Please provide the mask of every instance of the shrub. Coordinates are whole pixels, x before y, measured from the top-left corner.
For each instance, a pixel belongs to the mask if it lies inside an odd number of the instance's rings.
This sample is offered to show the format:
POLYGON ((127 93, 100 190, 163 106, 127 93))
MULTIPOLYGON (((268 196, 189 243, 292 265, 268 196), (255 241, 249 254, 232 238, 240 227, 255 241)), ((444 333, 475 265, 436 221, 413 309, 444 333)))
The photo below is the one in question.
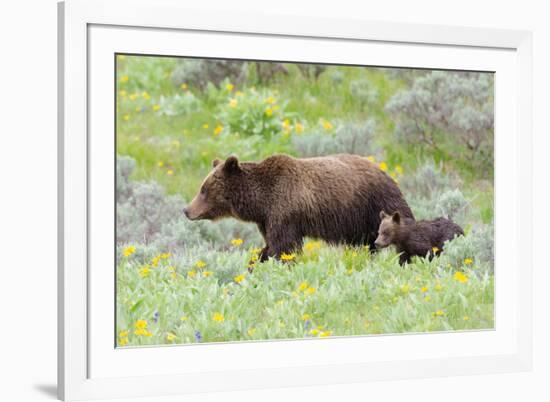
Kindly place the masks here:
POLYGON ((277 75, 281 74, 288 75, 288 70, 283 63, 269 62, 255 62, 254 65, 255 66, 256 80, 258 84, 263 85, 267 84, 274 80, 277 75))
POLYGON ((258 91, 254 89, 244 92, 232 93, 225 103, 223 103, 218 113, 217 118, 226 133, 237 133, 244 136, 258 135, 267 138, 271 138, 277 134, 284 133, 291 124, 298 119, 298 115, 285 112, 286 101, 280 99, 277 93, 269 90, 258 91))
POLYGON ((442 255, 445 259, 444 261, 456 267, 467 266, 468 259, 471 259, 473 264, 477 266, 481 266, 485 265, 486 269, 492 274, 494 270, 494 228, 492 224, 482 224, 473 227, 465 236, 461 236, 454 239, 445 246, 445 250, 442 255))
POLYGON ((319 132, 315 131, 304 135, 296 136, 292 136, 292 144, 299 154, 306 157, 342 153, 348 153, 362 155, 369 155, 375 153, 374 136, 376 124, 372 118, 361 124, 347 123, 337 127, 336 130, 329 132, 319 132))
POLYGON ((124 202, 128 199, 132 192, 132 186, 129 180, 129 177, 135 169, 136 163, 134 159, 130 157, 126 156, 117 156, 116 173, 116 199, 117 203, 124 202))
POLYGON ((173 116, 189 114, 196 111, 200 109, 201 105, 200 101, 194 96, 192 92, 187 91, 183 94, 178 94, 171 96, 167 97, 161 96, 159 102, 160 107, 159 111, 160 115, 173 116))
POLYGON ((172 80, 175 85, 179 86, 183 83, 194 86, 202 90, 206 89, 209 82, 218 87, 225 80, 229 80, 234 84, 240 85, 246 81, 248 71, 246 62, 226 60, 196 59, 180 60, 172 74, 172 80))
POLYGON ((378 93, 377 89, 373 87, 369 81, 365 79, 359 79, 351 82, 349 87, 351 95, 360 103, 361 107, 375 103, 378 99, 378 93))
POLYGON ((399 141, 405 141, 409 143, 421 142, 435 149, 440 148, 440 143, 450 139, 453 144, 461 144, 467 149, 471 151, 472 156, 480 156, 484 161, 492 163, 493 131, 494 124, 493 107, 493 80, 492 75, 485 73, 475 73, 434 71, 428 74, 417 77, 410 89, 399 92, 390 99, 386 105, 386 109, 396 120, 395 132, 399 141))
POLYGON ((167 196, 161 186, 154 182, 135 182, 128 180, 135 166, 135 162, 131 157, 119 156, 117 160, 117 244, 138 243, 145 244, 160 252, 170 251, 175 252, 190 247, 195 247, 200 244, 207 245, 214 249, 223 249, 230 246, 230 241, 235 238, 242 238, 247 246, 259 247, 262 243, 261 236, 254 224, 247 224, 229 219, 214 223, 206 221, 192 222, 186 219, 182 212, 185 205, 184 201, 179 195, 167 196))
POLYGON ((466 221, 467 215, 469 211, 469 203, 458 188, 459 184, 459 180, 442 171, 441 166, 436 166, 434 162, 429 162, 417 169, 415 173, 411 175, 405 175, 400 181, 400 186, 414 214, 417 219, 433 219, 441 216, 452 219, 462 226, 466 221))
POLYGON ((443 172, 441 165, 437 165, 432 160, 422 165, 412 174, 405 175, 400 182, 400 186, 404 193, 411 196, 424 196, 427 198, 431 198, 436 194, 457 187, 460 183, 458 179, 446 172, 443 172))
POLYGON ((319 76, 325 71, 327 67, 323 65, 317 64, 296 64, 300 72, 305 78, 309 80, 314 81, 318 80, 319 76))

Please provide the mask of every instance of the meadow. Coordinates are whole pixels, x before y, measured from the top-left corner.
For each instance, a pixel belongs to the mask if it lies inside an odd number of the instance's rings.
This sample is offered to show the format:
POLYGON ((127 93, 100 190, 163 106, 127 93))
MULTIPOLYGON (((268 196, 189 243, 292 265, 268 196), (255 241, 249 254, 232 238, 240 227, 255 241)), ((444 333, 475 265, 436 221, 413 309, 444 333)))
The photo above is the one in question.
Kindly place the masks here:
POLYGON ((127 346, 362 335, 413 332, 485 329, 494 327, 493 184, 493 74, 399 69, 224 61, 119 55, 117 59, 117 252, 116 263, 117 287, 117 346, 127 346), (263 241, 255 226, 228 219, 217 222, 190 222, 182 215, 183 206, 196 194, 214 159, 236 154, 240 160, 260 160, 277 152, 302 157, 346 152, 362 155, 373 161, 398 183, 417 219, 449 216, 464 228, 467 235, 450 242, 438 259, 416 258, 404 268, 398 264, 398 255, 390 248, 373 254, 363 247, 329 246, 315 239, 306 240, 303 251, 289 256, 287 261, 255 262, 253 274, 248 273, 249 260, 255 260, 263 241))

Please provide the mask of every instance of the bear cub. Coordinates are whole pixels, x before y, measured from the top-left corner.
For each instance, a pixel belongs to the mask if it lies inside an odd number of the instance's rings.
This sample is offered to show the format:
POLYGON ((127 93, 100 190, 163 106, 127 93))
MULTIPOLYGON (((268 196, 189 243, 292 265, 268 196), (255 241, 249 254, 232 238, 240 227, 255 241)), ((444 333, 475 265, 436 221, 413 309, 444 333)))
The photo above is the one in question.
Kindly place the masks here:
POLYGON ((430 260, 434 255, 439 255, 444 246, 445 241, 451 240, 456 236, 464 235, 462 228, 451 220, 442 217, 432 220, 425 220, 417 221, 407 218, 402 218, 399 212, 395 212, 390 215, 381 210, 380 215, 381 221, 378 232, 378 236, 375 241, 375 245, 378 249, 387 247, 391 245, 395 245, 398 253, 400 253, 399 261, 402 266, 405 262, 409 262, 413 256, 419 256, 423 257, 429 255, 430 260))

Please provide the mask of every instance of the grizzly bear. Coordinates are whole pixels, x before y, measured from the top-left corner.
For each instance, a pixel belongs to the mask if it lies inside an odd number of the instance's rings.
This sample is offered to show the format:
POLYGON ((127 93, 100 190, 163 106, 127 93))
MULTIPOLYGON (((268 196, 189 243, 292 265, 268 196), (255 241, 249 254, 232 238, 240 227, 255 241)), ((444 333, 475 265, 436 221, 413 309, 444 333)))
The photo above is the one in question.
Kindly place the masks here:
POLYGON ((380 213, 381 222, 378 232, 378 236, 375 242, 376 248, 384 248, 390 245, 395 245, 398 253, 400 253, 399 261, 402 266, 405 262, 409 262, 413 256, 429 256, 430 260, 436 255, 440 254, 446 241, 451 240, 456 236, 464 235, 462 228, 451 220, 442 217, 432 220, 415 221, 405 217, 401 217, 401 213, 397 211, 390 215, 385 213, 383 209, 380 213))
POLYGON ((360 156, 347 154, 307 158, 296 158, 282 154, 272 156, 260 162, 239 162, 236 156, 230 156, 225 161, 213 160, 213 169, 204 180, 197 195, 183 211, 190 220, 206 219, 213 220, 225 217, 232 217, 243 221, 256 223, 265 241, 265 246, 260 253, 259 260, 264 261, 271 257, 279 258, 283 253, 288 254, 301 250, 304 236, 321 239, 331 244, 368 245, 373 250, 380 220, 380 211, 385 210, 399 211, 406 218, 413 219, 413 215, 395 182, 375 164, 360 156))

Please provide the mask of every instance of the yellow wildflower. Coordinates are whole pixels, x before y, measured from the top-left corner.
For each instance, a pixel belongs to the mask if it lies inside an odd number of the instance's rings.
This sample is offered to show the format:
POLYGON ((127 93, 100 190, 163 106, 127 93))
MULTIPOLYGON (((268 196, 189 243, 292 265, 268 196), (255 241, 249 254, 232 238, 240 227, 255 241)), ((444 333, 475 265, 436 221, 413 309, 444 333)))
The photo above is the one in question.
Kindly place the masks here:
POLYGON ((251 329, 250 327, 247 331, 247 333, 250 337, 254 336, 255 332, 256 334, 256 328, 251 327, 251 329))
POLYGON ((463 273, 464 272, 457 271, 453 276, 454 280, 455 280, 461 283, 465 283, 468 282, 468 276, 463 273))
POLYGON ((404 174, 403 173, 403 169, 401 165, 396 165, 395 167, 395 171, 400 175, 404 174))
POLYGON ((229 83, 227 84, 226 85, 226 89, 230 92, 234 89, 234 85, 230 83, 229 83))
POLYGON ((236 91, 235 94, 235 96, 239 97, 244 95, 243 92, 239 91, 236 91))
POLYGON ((437 253, 439 250, 439 248, 437 247, 432 247, 432 251, 433 253, 437 253))
POLYGON ((297 134, 299 134, 303 132, 304 130, 304 125, 298 122, 295 125, 295 130, 297 134))
POLYGON ((213 321, 217 322, 219 323, 224 322, 225 319, 222 313, 217 312, 215 313, 214 313, 212 317, 213 321))
POLYGON ((470 319, 469 316, 465 315, 464 317, 463 315, 463 320, 466 321, 468 321, 470 319))
POLYGON ((305 282, 300 283, 298 287, 298 291, 303 291, 308 288, 308 283, 304 281, 305 282))
POLYGON ((121 83, 125 83, 129 81, 129 79, 128 75, 124 75, 120 77, 120 81, 121 83))
POLYGON ((469 265, 473 264, 473 259, 471 258, 466 258, 465 260, 464 258, 464 263, 465 265, 469 265))
POLYGON ((159 106, 161 105, 156 104, 155 105, 154 104, 152 108, 153 110, 154 111, 159 111, 161 107, 159 106))
POLYGON ((180 317, 180 321, 184 322, 188 320, 188 317, 184 315, 180 317))
POLYGON ((209 124, 208 123, 204 123, 202 126, 203 129, 208 129, 209 128, 209 124))
POLYGON ((192 279, 196 277, 197 276, 197 272, 195 270, 191 270, 187 272, 187 274, 188 278, 192 279))
POLYGON ((213 132, 216 136, 220 134, 223 130, 223 126, 221 125, 217 125, 213 132))
POLYGON ((388 170, 388 166, 386 162, 381 162, 379 163, 379 167, 382 171, 386 172, 388 170))
POLYGON ((170 176, 172 176, 174 173, 175 172, 171 169, 170 169, 166 171, 166 174, 170 176))
POLYGON ((132 246, 128 246, 123 249, 123 256, 127 257, 133 254, 136 250, 135 246, 131 245, 132 246))
POLYGON ((261 248, 254 248, 250 250, 251 252, 251 253, 255 254, 259 254, 262 250, 261 248))
POLYGON ((410 289, 410 285, 407 283, 403 285, 400 288, 401 292, 406 294, 409 293, 410 289))
POLYGON ((167 259, 171 257, 171 253, 161 253, 160 256, 161 259, 167 259))
POLYGON ((375 162, 375 157, 372 155, 371 155, 367 157, 367 161, 368 160, 373 163, 375 162))
POLYGON ((443 289, 442 285, 438 282, 434 287, 435 290, 437 291, 441 291, 443 289))
POLYGON ((202 260, 200 260, 196 262, 195 265, 196 268, 200 269, 204 268, 207 264, 202 260))
POLYGON ((209 271, 205 271, 203 272, 202 273, 203 277, 208 277, 212 276, 213 272, 209 271))
POLYGON ((272 104, 276 103, 276 99, 272 96, 270 96, 263 101, 267 104, 273 105, 272 104))
POLYGON ((231 98, 229 102, 229 106, 232 108, 235 108, 238 104, 238 102, 236 98, 231 98))
POLYGON ((177 336, 171 332, 168 332, 166 335, 166 340, 169 342, 171 342, 177 339, 177 336))
POLYGON ((322 120, 322 125, 324 129, 328 131, 329 129, 330 131, 333 127, 332 123, 326 120, 322 120))
POLYGON ((128 337, 121 337, 123 338, 119 338, 118 345, 118 346, 122 347, 127 345, 128 343, 128 337))
POLYGON ((280 257, 282 261, 292 261, 295 257, 295 255, 291 253, 291 254, 282 253, 280 257))
POLYGON ((422 293, 426 293, 428 291, 428 287, 427 286, 423 286, 420 290, 422 293))
POLYGON ((117 55, 118 60, 125 60, 126 56, 124 55, 117 55))
POLYGON ((309 241, 304 244, 304 248, 306 251, 311 252, 315 250, 320 248, 321 244, 319 241, 309 241))
POLYGON ((242 274, 234 277, 234 281, 239 284, 243 281, 244 281, 245 277, 245 274, 242 274))
POLYGON ((323 331, 318 335, 321 337, 328 337, 332 335, 332 331, 326 330, 324 331, 323 331))
POLYGON ((129 121, 130 117, 130 116, 129 114, 125 114, 124 116, 123 114, 123 120, 128 121, 129 121))
POLYGON ((310 314, 304 313, 302 316, 302 320, 305 321, 310 320, 311 318, 310 314))
POLYGON ((180 86, 180 87, 182 90, 186 90, 188 89, 188 85, 186 83, 182 83, 180 86))
POLYGON ((158 255, 156 256, 151 260, 151 264, 153 267, 157 267, 161 259, 161 257, 162 256, 158 255))
POLYGON ((148 325, 147 321, 143 319, 139 319, 134 323, 134 327, 137 329, 145 329, 149 326, 148 325))
POLYGON ((444 311, 443 311, 439 309, 440 310, 438 310, 434 312, 434 316, 439 317, 443 316, 445 315, 444 311))
POLYGON ((243 239, 239 238, 236 238, 231 240, 231 244, 236 247, 237 247, 243 244, 243 239))
POLYGON ((265 114, 267 117, 271 117, 273 114, 273 109, 268 107, 268 108, 265 109, 265 114))
POLYGON ((145 265, 140 269, 138 273, 141 278, 143 278, 147 277, 150 273, 150 269, 148 265, 145 265))
POLYGON ((316 291, 317 290, 313 287, 308 287, 305 291, 306 294, 311 295, 315 293, 316 291))
POLYGON ((424 301, 428 302, 431 301, 431 298, 428 294, 426 297, 425 295, 424 301))
POLYGON ((284 119, 282 123, 282 127, 285 132, 289 132, 291 129, 291 125, 289 119, 284 119))
POLYGON ((314 328, 312 329, 311 329, 309 333, 314 336, 318 335, 320 331, 318 330, 320 329, 314 328))
POLYGON ((120 90, 119 92, 119 96, 123 98, 127 96, 127 92, 124 90, 120 90))
POLYGON ((128 330, 124 330, 119 332, 119 337, 121 338, 128 337, 129 333, 129 331, 128 330))
POLYGON ((142 93, 142 97, 146 100, 148 100, 152 97, 147 93, 149 92, 144 91, 142 93))
POLYGON ((134 334, 140 336, 144 336, 151 337, 152 335, 152 334, 149 330, 145 329, 136 329, 134 332, 134 334))
POLYGON ((129 95, 129 99, 132 101, 136 100, 138 98, 138 94, 137 93, 133 93, 129 95))

